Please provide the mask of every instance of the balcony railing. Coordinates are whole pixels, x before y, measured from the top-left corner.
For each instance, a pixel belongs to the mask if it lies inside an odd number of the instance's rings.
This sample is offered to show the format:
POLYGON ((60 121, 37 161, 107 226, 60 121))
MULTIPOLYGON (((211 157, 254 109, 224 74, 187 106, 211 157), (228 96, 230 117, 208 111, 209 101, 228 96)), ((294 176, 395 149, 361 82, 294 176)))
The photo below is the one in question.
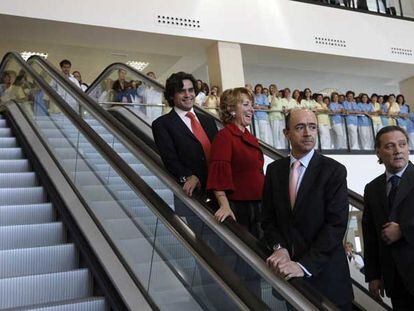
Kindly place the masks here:
POLYGON ((414 1, 412 0, 344 0, 293 0, 296 1, 315 4, 334 7, 343 9, 356 11, 365 13, 378 14, 385 16, 410 20, 414 21, 414 1))

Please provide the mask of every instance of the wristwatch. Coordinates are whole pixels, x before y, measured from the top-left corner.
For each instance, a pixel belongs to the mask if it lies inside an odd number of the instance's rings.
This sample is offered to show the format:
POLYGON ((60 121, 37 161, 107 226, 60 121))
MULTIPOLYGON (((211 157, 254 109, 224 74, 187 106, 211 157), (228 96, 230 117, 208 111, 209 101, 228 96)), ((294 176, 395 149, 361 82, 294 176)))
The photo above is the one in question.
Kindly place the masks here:
POLYGON ((185 183, 187 181, 187 177, 186 176, 182 176, 180 177, 179 178, 179 183, 185 183))
POLYGON ((278 243, 274 245, 272 249, 274 250, 272 251, 276 251, 279 250, 283 248, 280 243, 278 243))

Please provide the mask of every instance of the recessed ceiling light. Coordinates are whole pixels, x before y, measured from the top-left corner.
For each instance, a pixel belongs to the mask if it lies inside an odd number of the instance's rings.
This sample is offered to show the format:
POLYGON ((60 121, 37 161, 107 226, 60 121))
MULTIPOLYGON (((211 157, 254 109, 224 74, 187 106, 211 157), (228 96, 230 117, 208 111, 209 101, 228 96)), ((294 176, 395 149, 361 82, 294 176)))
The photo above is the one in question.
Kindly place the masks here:
POLYGON ((138 70, 139 71, 141 71, 145 69, 149 64, 148 62, 136 61, 130 61, 126 62, 126 64, 138 70))
POLYGON ((24 51, 20 53, 20 54, 25 61, 27 61, 27 59, 34 55, 37 55, 46 59, 47 59, 48 55, 48 53, 36 52, 32 52, 24 51))

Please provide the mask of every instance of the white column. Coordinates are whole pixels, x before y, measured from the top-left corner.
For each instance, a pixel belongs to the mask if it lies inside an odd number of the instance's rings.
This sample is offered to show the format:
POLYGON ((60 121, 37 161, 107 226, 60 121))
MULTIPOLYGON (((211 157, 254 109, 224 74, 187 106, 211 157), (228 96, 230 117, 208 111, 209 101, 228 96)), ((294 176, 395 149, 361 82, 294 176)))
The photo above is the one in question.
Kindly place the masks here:
POLYGON ((208 48, 207 55, 208 72, 209 76, 210 86, 214 85, 218 85, 222 91, 229 88, 240 87, 244 87, 244 75, 242 57, 240 44, 225 42, 217 42, 208 48))

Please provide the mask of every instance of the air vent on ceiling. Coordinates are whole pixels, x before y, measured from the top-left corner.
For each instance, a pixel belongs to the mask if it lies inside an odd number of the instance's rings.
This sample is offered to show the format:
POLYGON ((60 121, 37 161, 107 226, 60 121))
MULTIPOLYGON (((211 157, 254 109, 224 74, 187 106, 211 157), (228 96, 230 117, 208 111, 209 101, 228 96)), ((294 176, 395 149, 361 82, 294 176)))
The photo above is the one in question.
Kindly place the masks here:
POLYGON ((157 24, 166 26, 170 26, 189 29, 200 29, 201 25, 200 20, 190 17, 176 16, 162 15, 160 14, 156 16, 156 18, 157 24))
POLYGON ((319 36, 314 36, 315 44, 327 46, 336 47, 347 47, 347 44, 345 40, 341 40, 336 38, 332 38, 319 36))
POLYGON ((391 47, 391 53, 393 54, 407 56, 413 56, 413 52, 412 49, 408 49, 393 47, 391 47))

